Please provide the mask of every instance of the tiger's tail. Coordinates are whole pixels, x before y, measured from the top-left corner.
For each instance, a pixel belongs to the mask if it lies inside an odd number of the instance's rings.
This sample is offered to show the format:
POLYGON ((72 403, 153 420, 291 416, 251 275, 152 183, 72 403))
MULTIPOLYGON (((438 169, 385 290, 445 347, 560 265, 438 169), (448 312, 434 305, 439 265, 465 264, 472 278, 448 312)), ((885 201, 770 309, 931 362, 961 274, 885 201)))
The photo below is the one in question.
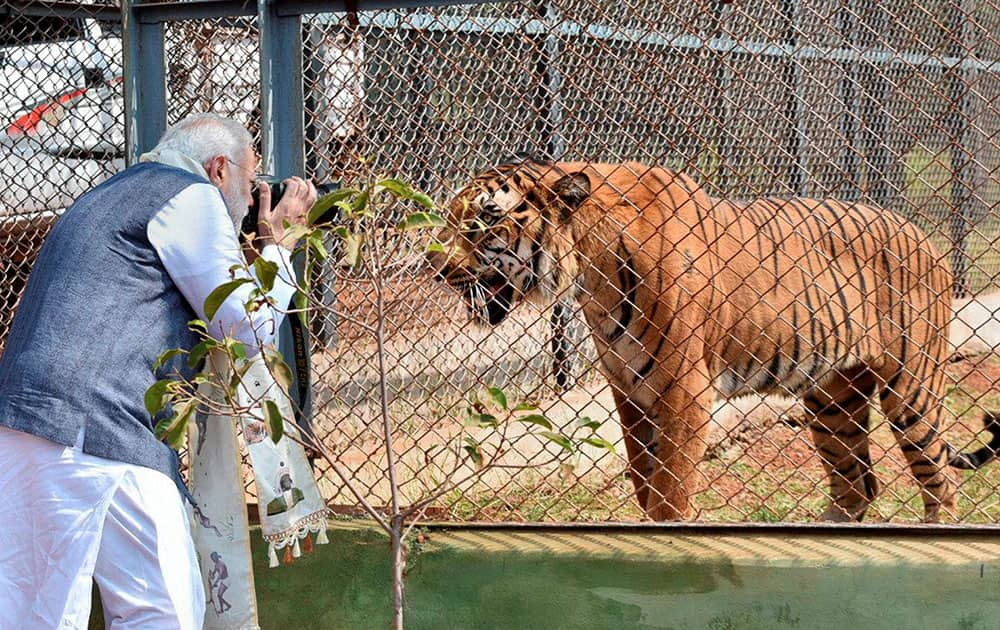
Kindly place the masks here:
POLYGON ((961 452, 948 444, 948 462, 950 466, 960 469, 967 470, 977 469, 993 460, 1000 451, 1000 415, 988 412, 984 417, 984 427, 991 435, 989 443, 985 446, 971 453, 961 452))

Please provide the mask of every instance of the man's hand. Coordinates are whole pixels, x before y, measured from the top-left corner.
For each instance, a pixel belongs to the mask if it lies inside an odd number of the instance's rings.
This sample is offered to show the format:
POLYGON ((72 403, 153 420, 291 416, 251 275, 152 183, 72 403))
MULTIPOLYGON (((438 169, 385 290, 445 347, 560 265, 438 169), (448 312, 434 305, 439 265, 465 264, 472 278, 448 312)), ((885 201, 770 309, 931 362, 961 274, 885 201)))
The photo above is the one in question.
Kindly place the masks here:
POLYGON ((276 207, 272 211, 270 185, 261 185, 259 189, 259 218, 258 231, 261 247, 273 243, 290 250, 294 249, 295 243, 286 241, 284 225, 286 221, 291 225, 305 225, 308 219, 308 214, 317 199, 317 192, 313 183, 298 177, 292 177, 284 181, 285 191, 276 207))

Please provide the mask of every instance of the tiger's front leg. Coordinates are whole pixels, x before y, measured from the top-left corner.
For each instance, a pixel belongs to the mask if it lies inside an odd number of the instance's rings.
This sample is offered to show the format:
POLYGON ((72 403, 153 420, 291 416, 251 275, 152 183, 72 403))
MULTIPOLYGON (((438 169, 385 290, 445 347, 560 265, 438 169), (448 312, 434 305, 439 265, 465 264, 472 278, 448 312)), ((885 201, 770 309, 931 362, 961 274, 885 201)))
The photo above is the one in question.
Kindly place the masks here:
POLYGON ((651 449, 656 443, 657 430, 653 423, 636 404, 631 401, 627 394, 612 383, 612 390, 621 423, 627 458, 627 471, 634 485, 638 503, 645 509, 649 491, 649 486, 654 470, 654 454, 651 449))
POLYGON ((629 471, 635 485, 637 499, 649 518, 657 521, 680 520, 690 517, 690 497, 699 490, 696 467, 705 455, 714 392, 709 379, 699 370, 691 370, 679 380, 668 379, 670 386, 658 396, 645 395, 641 386, 633 391, 623 393, 616 388, 615 395, 622 421, 627 453, 629 457, 629 471))
POLYGON ((700 488, 697 476, 697 466, 705 455, 710 424, 711 408, 715 393, 708 378, 693 376, 678 381, 653 407, 652 414, 659 430, 654 459, 655 468, 650 483, 651 489, 644 508, 648 516, 657 521, 686 519, 690 517, 690 499, 700 488))

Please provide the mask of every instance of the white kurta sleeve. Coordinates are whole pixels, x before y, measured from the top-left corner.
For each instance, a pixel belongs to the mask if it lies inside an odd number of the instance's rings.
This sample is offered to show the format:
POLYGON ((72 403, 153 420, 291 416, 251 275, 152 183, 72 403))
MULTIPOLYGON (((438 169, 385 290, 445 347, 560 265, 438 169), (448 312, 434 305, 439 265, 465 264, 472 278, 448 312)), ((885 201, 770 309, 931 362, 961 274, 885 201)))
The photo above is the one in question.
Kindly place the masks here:
MULTIPOLYGON (((218 339, 229 336, 244 342, 250 355, 259 351, 258 343, 273 343, 284 313, 267 305, 248 315, 244 306, 256 284, 248 283, 240 286, 228 296, 211 321, 205 317, 204 301, 216 287, 234 279, 231 269, 235 266, 242 267, 244 260, 233 224, 227 212, 221 193, 215 186, 206 183, 189 186, 172 198, 150 221, 147 227, 147 236, 171 278, 199 317, 208 322, 209 334, 218 339)), ((290 262, 291 253, 285 248, 270 244, 261 251, 261 257, 278 265, 278 276, 269 295, 280 309, 287 308, 295 292, 296 278, 290 262)), ((235 279, 251 277, 241 268, 235 272, 235 279)))

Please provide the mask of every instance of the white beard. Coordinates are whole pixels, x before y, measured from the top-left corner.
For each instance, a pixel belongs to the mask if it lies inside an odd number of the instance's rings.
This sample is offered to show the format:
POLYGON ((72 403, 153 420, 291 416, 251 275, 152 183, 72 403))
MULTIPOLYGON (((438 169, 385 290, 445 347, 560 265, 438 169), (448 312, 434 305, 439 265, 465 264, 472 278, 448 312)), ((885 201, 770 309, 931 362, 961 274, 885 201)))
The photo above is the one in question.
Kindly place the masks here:
POLYGON ((233 222, 234 230, 238 233, 243 220, 249 212, 250 198, 234 190, 229 190, 221 189, 227 212, 233 222))

